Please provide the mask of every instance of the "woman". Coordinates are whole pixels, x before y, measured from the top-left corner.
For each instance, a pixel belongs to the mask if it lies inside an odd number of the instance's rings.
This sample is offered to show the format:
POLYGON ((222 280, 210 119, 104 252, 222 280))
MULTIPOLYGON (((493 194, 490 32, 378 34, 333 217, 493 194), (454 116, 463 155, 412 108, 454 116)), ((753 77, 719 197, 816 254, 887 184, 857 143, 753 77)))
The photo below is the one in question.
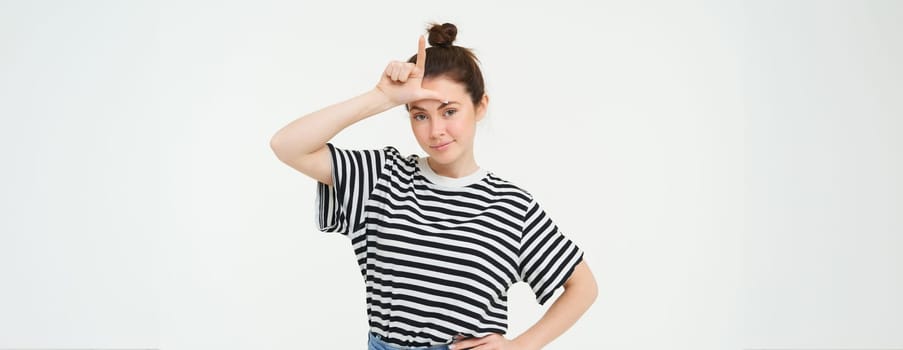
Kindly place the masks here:
POLYGON ((476 165, 473 148, 476 123, 484 117, 488 105, 478 61, 469 49, 453 45, 458 29, 447 23, 429 28, 429 50, 420 36, 418 53, 406 62, 389 62, 376 87, 363 94, 303 116, 277 131, 270 143, 280 161, 317 180, 318 223, 320 231, 341 233, 351 240, 366 285, 370 349, 540 349, 569 328, 596 299, 596 283, 583 257, 583 251, 559 231, 530 193, 476 165), (349 125, 399 105, 406 105, 414 137, 428 156, 403 156, 393 146, 372 150, 344 150, 327 142, 349 125), (566 289, 538 322, 521 335, 507 339, 507 289, 520 280, 529 284, 541 306, 562 286, 566 289))

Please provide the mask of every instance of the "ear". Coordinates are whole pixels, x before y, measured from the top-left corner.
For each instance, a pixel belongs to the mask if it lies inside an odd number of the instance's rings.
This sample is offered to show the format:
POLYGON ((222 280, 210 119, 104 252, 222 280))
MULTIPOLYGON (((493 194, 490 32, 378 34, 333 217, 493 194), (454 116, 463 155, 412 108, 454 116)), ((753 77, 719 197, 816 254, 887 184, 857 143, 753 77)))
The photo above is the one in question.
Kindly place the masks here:
POLYGON ((476 107, 476 116, 475 120, 478 122, 483 118, 487 110, 489 101, 489 98, 487 94, 483 94, 483 95, 479 103, 476 107))

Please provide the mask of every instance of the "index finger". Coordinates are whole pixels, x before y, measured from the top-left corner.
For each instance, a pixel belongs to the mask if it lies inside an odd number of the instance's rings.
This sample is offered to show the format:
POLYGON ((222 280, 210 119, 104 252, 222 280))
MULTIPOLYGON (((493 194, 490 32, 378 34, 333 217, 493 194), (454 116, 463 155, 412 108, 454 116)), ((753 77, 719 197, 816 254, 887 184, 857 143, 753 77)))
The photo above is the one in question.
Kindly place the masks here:
POLYGON ((415 66, 422 69, 425 67, 426 52, 425 51, 425 38, 421 35, 419 39, 418 46, 418 52, 417 54, 415 66))

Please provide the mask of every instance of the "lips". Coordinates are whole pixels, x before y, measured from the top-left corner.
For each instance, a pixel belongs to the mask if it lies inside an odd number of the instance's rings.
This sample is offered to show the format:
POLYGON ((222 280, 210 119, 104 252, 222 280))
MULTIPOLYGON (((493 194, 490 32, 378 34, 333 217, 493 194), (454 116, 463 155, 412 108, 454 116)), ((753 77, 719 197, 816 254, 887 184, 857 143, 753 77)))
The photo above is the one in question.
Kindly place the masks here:
POLYGON ((448 141, 448 142, 437 145, 432 145, 429 147, 436 149, 444 148, 446 146, 454 142, 454 140, 450 141, 448 141))

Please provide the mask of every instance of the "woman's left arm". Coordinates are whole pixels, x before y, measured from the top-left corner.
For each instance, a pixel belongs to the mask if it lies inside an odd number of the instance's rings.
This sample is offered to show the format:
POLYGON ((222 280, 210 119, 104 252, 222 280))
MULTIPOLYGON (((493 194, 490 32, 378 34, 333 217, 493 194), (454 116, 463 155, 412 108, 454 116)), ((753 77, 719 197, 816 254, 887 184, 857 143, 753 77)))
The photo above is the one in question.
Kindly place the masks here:
POLYGON ((510 340, 499 334, 494 334, 479 338, 460 339, 449 347, 454 350, 465 349, 492 350, 539 350, 558 337, 573 325, 580 318, 596 299, 597 293, 597 285, 593 275, 584 259, 576 265, 573 272, 563 286, 565 290, 536 323, 518 337, 510 340))
POLYGON ((574 271, 563 286, 565 290, 549 308, 540 320, 522 334, 512 340, 516 349, 533 350, 541 349, 566 331, 580 318, 596 299, 597 295, 597 283, 585 260, 576 265, 574 271))

